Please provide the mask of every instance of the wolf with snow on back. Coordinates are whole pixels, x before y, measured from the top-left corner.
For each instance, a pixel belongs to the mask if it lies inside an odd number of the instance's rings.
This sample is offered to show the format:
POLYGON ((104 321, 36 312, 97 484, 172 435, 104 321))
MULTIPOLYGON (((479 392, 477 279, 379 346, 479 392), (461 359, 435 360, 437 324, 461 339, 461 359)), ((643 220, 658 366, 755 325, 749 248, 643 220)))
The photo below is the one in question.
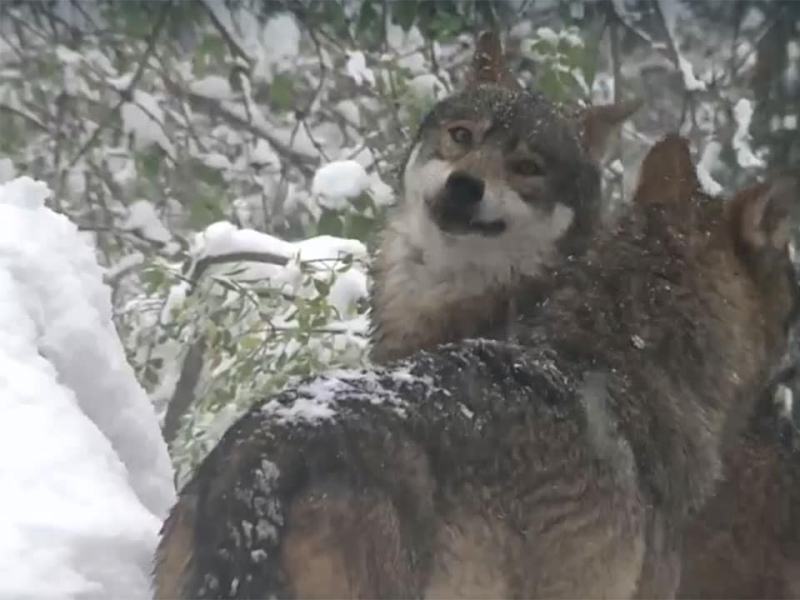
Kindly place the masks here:
POLYGON ((683 175, 691 166, 685 141, 669 137, 648 155, 633 208, 615 230, 592 241, 585 257, 560 266, 549 301, 543 306, 527 306, 525 293, 518 295, 518 343, 474 340, 426 351, 379 369, 331 373, 262 401, 234 425, 198 469, 165 523, 154 580, 158 597, 630 597, 635 591, 645 558, 671 552, 692 514, 711 496, 719 472, 722 441, 770 381, 772 366, 779 363, 798 296, 787 251, 787 228, 800 201, 797 181, 785 178, 747 190, 728 203, 706 197, 683 175), (672 536, 668 541, 646 534, 648 522, 661 521, 672 536))
POLYGON ((424 120, 404 164, 402 202, 389 219, 375 263, 372 295, 373 357, 377 362, 402 357, 422 348, 477 335, 500 335, 513 315, 512 296, 521 281, 544 283, 548 267, 581 253, 597 225, 600 209, 600 172, 598 163, 611 132, 639 106, 634 102, 594 107, 567 114, 537 94, 523 91, 506 68, 498 36, 487 31, 478 38, 468 89, 439 103, 424 120))

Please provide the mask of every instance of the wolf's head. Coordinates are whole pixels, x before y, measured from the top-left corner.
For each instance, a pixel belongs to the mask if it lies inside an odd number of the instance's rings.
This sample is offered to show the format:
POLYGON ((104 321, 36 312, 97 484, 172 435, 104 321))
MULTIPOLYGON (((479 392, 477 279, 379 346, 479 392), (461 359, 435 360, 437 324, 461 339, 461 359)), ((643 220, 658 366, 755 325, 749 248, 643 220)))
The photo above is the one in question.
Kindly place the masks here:
POLYGON ((522 90, 505 67, 498 37, 488 32, 478 38, 471 80, 466 90, 438 103, 422 122, 403 167, 401 202, 386 228, 376 265, 373 310, 375 357, 384 359, 463 337, 486 334, 485 321, 501 322, 502 303, 497 298, 523 280, 538 282, 548 267, 582 251, 598 219, 600 206, 600 171, 598 162, 610 133, 638 107, 635 103, 597 107, 570 116, 539 95, 522 90))
POLYGON ((636 108, 636 103, 594 108, 578 115, 567 115, 543 97, 520 89, 503 65, 499 42, 493 34, 484 34, 479 38, 471 84, 466 90, 438 103, 423 121, 404 166, 402 204, 394 223, 402 222, 427 261, 448 270, 463 268, 483 270, 490 280, 512 272, 534 277, 561 255, 580 251, 597 219, 600 206, 600 173, 598 162, 609 133, 636 108))

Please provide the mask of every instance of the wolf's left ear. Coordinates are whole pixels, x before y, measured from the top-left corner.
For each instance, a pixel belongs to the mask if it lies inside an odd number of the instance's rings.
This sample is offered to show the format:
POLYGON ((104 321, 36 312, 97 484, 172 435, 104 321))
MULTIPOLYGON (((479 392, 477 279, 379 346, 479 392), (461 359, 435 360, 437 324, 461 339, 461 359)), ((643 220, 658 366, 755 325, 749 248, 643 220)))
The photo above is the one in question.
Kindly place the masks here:
POLYGON ((697 190, 701 188, 691 157, 688 141, 679 135, 670 134, 655 144, 646 155, 640 167, 638 184, 633 199, 634 204, 666 202, 674 205, 691 199, 697 190))
POLYGON ((472 71, 469 78, 470 85, 493 84, 502 86, 515 91, 523 89, 507 67, 505 57, 499 35, 495 32, 486 30, 480 33, 476 40, 476 46, 472 64, 472 71))
POLYGON ((642 101, 637 99, 613 104, 592 106, 583 110, 578 117, 578 124, 583 144, 589 155, 597 162, 601 162, 605 156, 613 133, 642 105, 642 101))
POLYGON ((792 229, 798 226, 800 218, 800 184, 797 177, 787 175, 778 178, 772 182, 758 184, 739 193, 732 201, 733 225, 736 229, 735 233, 742 246, 755 252, 772 249, 783 250, 792 238, 792 229))

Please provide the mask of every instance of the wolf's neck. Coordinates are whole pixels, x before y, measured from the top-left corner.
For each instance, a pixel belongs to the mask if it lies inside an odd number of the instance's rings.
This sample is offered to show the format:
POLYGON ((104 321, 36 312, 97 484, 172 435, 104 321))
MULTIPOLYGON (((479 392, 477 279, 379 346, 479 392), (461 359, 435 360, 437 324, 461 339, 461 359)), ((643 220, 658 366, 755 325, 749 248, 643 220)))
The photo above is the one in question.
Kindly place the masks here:
POLYGON ((389 229, 385 232, 382 246, 374 266, 374 283, 372 294, 373 359, 380 362, 404 357, 420 349, 429 349, 441 344, 471 337, 504 337, 514 315, 514 291, 520 277, 506 265, 493 265, 477 260, 471 266, 465 257, 449 257, 441 255, 448 250, 429 246, 425 247, 402 229, 389 229))

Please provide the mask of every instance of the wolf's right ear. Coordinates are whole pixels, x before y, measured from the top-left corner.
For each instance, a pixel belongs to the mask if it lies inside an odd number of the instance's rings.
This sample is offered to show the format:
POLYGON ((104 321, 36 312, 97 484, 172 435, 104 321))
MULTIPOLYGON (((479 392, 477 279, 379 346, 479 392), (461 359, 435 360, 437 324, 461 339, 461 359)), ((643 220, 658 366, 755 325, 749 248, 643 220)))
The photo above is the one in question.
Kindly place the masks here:
POLYGON ((752 252, 767 250, 783 250, 792 239, 792 229, 797 227, 800 216, 800 183, 797 177, 785 175, 770 183, 761 183, 742 191, 732 200, 733 224, 737 238, 742 246, 752 252))
POLYGON ((613 104, 592 106, 585 109, 578 115, 578 126, 583 144, 590 157, 600 163, 604 158, 613 133, 621 126, 624 121, 640 108, 643 102, 637 99, 613 104))
POLYGON ((476 40, 476 46, 472 64, 472 69, 469 79, 469 85, 476 86, 483 84, 493 84, 502 86, 515 91, 523 90, 520 84, 507 68, 505 57, 499 35, 493 31, 484 31, 479 34, 476 40))
POLYGON ((661 202, 675 203, 688 201, 701 186, 691 159, 690 149, 687 140, 680 136, 672 134, 667 136, 655 144, 646 155, 641 165, 639 173, 639 179, 633 201, 638 204, 661 202))

